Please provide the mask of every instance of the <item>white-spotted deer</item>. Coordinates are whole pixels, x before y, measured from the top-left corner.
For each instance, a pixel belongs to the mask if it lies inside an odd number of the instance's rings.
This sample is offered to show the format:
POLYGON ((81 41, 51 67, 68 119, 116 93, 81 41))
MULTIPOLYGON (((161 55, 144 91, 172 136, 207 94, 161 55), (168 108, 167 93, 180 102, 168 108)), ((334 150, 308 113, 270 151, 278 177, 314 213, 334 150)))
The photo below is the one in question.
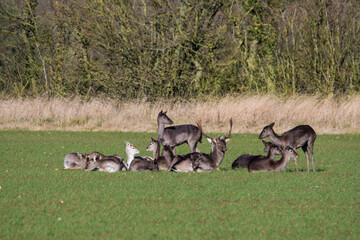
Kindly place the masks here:
POLYGON ((89 163, 86 168, 86 171, 92 171, 96 170, 108 172, 113 173, 111 172, 122 171, 126 171, 127 169, 127 164, 125 163, 123 158, 116 154, 112 155, 114 156, 105 156, 100 159, 90 158, 89 163))
MULTIPOLYGON (((297 149, 301 147, 304 152, 306 156, 307 162, 307 170, 309 173, 309 164, 308 147, 311 153, 313 170, 315 172, 314 160, 313 149, 314 143, 316 139, 316 134, 314 130, 311 126, 307 125, 301 125, 294 128, 284 133, 280 136, 274 132, 273 127, 275 123, 271 123, 270 125, 264 127, 262 131, 259 136, 259 140, 264 138, 269 137, 272 143, 283 148, 289 146, 294 149, 297 149)), ((294 160, 296 168, 296 171, 298 171, 297 160, 297 156, 294 160)))
MULTIPOLYGON (((241 168, 248 168, 249 162, 257 158, 261 157, 265 157, 266 156, 259 155, 243 154, 237 158, 232 164, 232 169, 241 168)), ((268 155, 267 157, 270 157, 270 148, 274 145, 270 142, 267 142, 263 140, 262 141, 262 142, 265 146, 264 152, 268 153, 268 155)), ((278 155, 281 155, 281 153, 279 150, 278 155)))
POLYGON ((156 160, 153 159, 149 157, 138 157, 140 156, 135 157, 135 154, 137 154, 141 152, 132 144, 128 142, 126 142, 126 151, 128 159, 127 160, 128 170, 131 171, 158 171, 159 169, 156 160))
MULTIPOLYGON (((157 163, 159 170, 162 170, 169 171, 170 165, 172 159, 171 155, 173 154, 170 154, 170 157, 162 156, 160 154, 160 147, 161 145, 159 141, 151 137, 151 143, 147 146, 146 151, 152 151, 153 153, 153 158, 157 163)), ((168 146, 165 145, 164 148, 163 152, 166 151, 170 150, 168 146)))
POLYGON ((270 147, 269 153, 267 157, 259 157, 251 160, 248 165, 248 171, 251 172, 257 172, 278 171, 283 171, 287 165, 291 157, 292 158, 296 158, 299 156, 298 155, 294 149, 289 146, 282 150, 278 146, 274 145, 270 147), (279 155, 280 152, 282 156, 280 160, 276 161, 275 158, 276 155, 279 155))
POLYGON ((175 156, 173 160, 171 165, 171 169, 175 171, 185 171, 183 172, 191 171, 195 171, 199 172, 206 171, 210 171, 218 168, 218 166, 222 163, 226 149, 227 151, 226 144, 230 140, 232 127, 232 119, 230 119, 230 128, 228 136, 223 137, 215 138, 210 137, 205 134, 202 129, 201 121, 198 122, 198 127, 203 135, 206 137, 211 144, 211 151, 209 154, 203 153, 196 153, 198 152, 188 154, 183 156, 175 156))
POLYGON ((166 124, 173 124, 173 122, 166 114, 166 113, 161 110, 157 117, 158 129, 158 139, 163 147, 166 145, 170 146, 175 156, 176 152, 175 147, 182 144, 186 142, 189 145, 191 152, 199 152, 199 150, 196 143, 201 142, 202 134, 198 127, 191 124, 177 125, 164 128, 166 124))
POLYGON ((85 169, 88 163, 88 156, 85 152, 84 154, 78 153, 70 153, 66 155, 64 159, 64 168, 67 169, 85 169))

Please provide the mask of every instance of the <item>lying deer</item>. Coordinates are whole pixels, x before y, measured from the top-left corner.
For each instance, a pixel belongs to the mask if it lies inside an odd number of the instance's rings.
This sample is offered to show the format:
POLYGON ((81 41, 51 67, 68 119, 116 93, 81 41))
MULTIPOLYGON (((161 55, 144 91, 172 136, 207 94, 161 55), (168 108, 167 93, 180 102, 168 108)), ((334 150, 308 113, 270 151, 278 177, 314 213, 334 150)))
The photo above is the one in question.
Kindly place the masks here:
POLYGON ((138 157, 140 156, 135 157, 135 154, 137 154, 141 152, 132 144, 128 142, 126 142, 126 151, 128 159, 127 160, 128 170, 131 171, 158 171, 159 169, 156 160, 153 159, 149 157, 138 157))
MULTIPOLYGON (((266 156, 258 155, 244 154, 240 156, 232 163, 232 169, 239 168, 248 168, 248 166, 249 162, 257 158, 261 157, 265 157, 266 156)), ((270 148, 274 145, 270 142, 267 142, 263 140, 262 141, 262 142, 265 146, 264 152, 269 153, 270 148)), ((278 152, 279 155, 281 155, 281 152, 278 152)), ((268 153, 268 157, 270 157, 269 155, 268 153)))
POLYGON ((105 155, 98 152, 94 152, 96 151, 92 152, 88 155, 88 157, 89 159, 94 161, 99 160, 100 160, 106 157, 105 155))
POLYGON ((287 165, 291 157, 292 158, 296 158, 299 156, 298 155, 294 149, 289 146, 282 150, 281 151, 278 146, 274 145, 270 147, 269 153, 267 157, 259 157, 251 160, 248 165, 248 171, 251 172, 256 172, 277 171, 283 171, 287 165), (279 155, 280 152, 282 156, 278 161, 274 160, 276 155, 279 155))
MULTIPOLYGON (((314 161, 313 148, 314 143, 316 139, 316 134, 312 127, 308 125, 301 125, 294 128, 284 133, 280 136, 274 132, 273 127, 275 123, 271 123, 270 125, 264 127, 262 131, 259 136, 259 140, 264 138, 269 137, 272 143, 283 148, 289 146, 294 149, 297 149, 301 147, 304 152, 306 156, 307 162, 307 170, 309 173, 309 159, 308 152, 307 148, 309 148, 311 154, 312 160, 313 171, 315 171, 314 161)), ((296 171, 298 171, 297 160, 297 156, 294 160, 296 168, 296 171)))
POLYGON ((118 155, 116 154, 113 156, 104 156, 103 158, 94 160, 90 158, 90 160, 88 166, 86 167, 86 171, 92 171, 96 170, 108 172, 125 171, 127 170, 127 164, 123 161, 125 160, 118 155))
POLYGON ((230 140, 232 127, 232 119, 230 119, 230 128, 228 136, 216 138, 212 138, 208 136, 203 132, 201 122, 198 122, 198 127, 203 135, 206 137, 211 144, 211 150, 210 154, 202 153, 192 153, 182 156, 176 156, 173 161, 171 165, 171 169, 175 171, 181 171, 185 172, 190 171, 195 171, 199 172, 204 171, 210 171, 218 168, 223 160, 226 149, 227 151, 226 144, 230 140))
POLYGON ((160 155, 160 147, 161 145, 159 141, 154 139, 151 136, 151 143, 147 146, 146 151, 152 151, 153 153, 153 159, 157 161, 157 163, 159 170, 162 170, 169 171, 171 160, 172 162, 173 155, 170 148, 166 145, 164 147, 163 153, 167 151, 167 155, 163 156, 160 155), (170 150, 170 154, 169 152, 170 150))
POLYGON ((198 127, 191 124, 177 125, 164 128, 166 124, 173 124, 173 122, 166 114, 166 113, 161 110, 157 117, 158 129, 158 139, 163 146, 166 145, 170 146, 175 156, 176 151, 175 147, 182 144, 186 142, 189 145, 191 152, 199 152, 199 150, 196 143, 201 142, 202 134, 198 127))
POLYGON ((85 169, 86 166, 88 162, 88 156, 85 152, 84 154, 78 153, 70 153, 66 155, 64 161, 64 168, 67 169, 85 169))

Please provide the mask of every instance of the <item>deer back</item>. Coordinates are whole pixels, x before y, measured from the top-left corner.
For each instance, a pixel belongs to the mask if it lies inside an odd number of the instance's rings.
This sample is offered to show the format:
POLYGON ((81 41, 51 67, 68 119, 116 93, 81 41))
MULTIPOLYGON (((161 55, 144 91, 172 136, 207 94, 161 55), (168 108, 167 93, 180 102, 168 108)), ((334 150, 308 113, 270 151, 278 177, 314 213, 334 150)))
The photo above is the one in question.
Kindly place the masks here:
POLYGON ((157 166, 157 161, 150 158, 138 157, 136 157, 131 163, 130 167, 129 165, 129 170, 132 171, 159 171, 158 164, 157 166))
POLYGON ((200 130, 195 126, 191 124, 186 124, 182 125, 179 125, 167 127, 164 130, 163 136, 162 136, 160 140, 162 145, 177 146, 182 144, 186 142, 198 141, 201 142, 201 139, 202 135, 200 130))

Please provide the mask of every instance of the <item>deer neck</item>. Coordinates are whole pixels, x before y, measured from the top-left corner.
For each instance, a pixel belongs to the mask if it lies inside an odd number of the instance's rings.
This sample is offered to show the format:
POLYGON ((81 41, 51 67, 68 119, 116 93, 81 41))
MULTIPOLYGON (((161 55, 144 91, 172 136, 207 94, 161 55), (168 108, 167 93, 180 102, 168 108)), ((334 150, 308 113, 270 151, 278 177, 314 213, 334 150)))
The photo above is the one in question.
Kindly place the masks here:
POLYGON ((211 148, 213 149, 212 150, 210 154, 209 154, 211 159, 212 159, 213 162, 216 166, 217 167, 220 165, 223 160, 224 156, 225 153, 220 151, 216 146, 211 148))
POLYGON ((160 156, 160 146, 161 145, 157 144, 155 150, 153 152, 153 158, 154 160, 159 158, 160 156))
POLYGON ((276 169, 274 170, 283 171, 289 162, 290 158, 287 154, 284 154, 281 158, 281 159, 276 162, 276 169))
POLYGON ((280 138, 279 134, 278 136, 272 129, 269 135, 269 138, 273 144, 278 146, 282 146, 281 136, 280 138))
POLYGON ((128 159, 127 157, 127 164, 129 168, 131 163, 134 159, 134 155, 136 154, 128 153, 127 154, 128 159))
POLYGON ((276 153, 275 155, 274 151, 269 150, 271 151, 268 152, 267 159, 274 160, 276 156, 276 153))
POLYGON ((163 138, 164 131, 165 125, 164 123, 160 123, 158 120, 158 138, 159 140, 163 138))

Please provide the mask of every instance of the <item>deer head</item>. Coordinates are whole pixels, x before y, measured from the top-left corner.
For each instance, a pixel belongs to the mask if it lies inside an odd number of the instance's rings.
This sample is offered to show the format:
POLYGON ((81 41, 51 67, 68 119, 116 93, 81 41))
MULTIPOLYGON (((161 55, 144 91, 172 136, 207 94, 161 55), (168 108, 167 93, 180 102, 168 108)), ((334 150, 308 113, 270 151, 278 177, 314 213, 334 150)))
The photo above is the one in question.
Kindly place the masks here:
POLYGON ((259 136, 259 139, 262 139, 270 136, 271 132, 273 132, 273 127, 275 123, 272 123, 264 127, 262 131, 259 136))
POLYGON ((216 146, 218 149, 218 150, 224 153, 227 150, 226 145, 227 142, 230 141, 231 137, 232 126, 233 124, 232 119, 230 119, 230 129, 228 135, 229 136, 222 136, 217 138, 213 137, 210 137, 203 132, 202 128, 202 124, 201 120, 197 122, 198 127, 201 131, 202 133, 207 139, 211 144, 212 148, 212 151, 214 151, 216 146))
POLYGON ((167 112, 166 111, 164 112, 161 110, 158 115, 157 119, 158 123, 165 124, 173 124, 173 122, 166 114, 167 112))

